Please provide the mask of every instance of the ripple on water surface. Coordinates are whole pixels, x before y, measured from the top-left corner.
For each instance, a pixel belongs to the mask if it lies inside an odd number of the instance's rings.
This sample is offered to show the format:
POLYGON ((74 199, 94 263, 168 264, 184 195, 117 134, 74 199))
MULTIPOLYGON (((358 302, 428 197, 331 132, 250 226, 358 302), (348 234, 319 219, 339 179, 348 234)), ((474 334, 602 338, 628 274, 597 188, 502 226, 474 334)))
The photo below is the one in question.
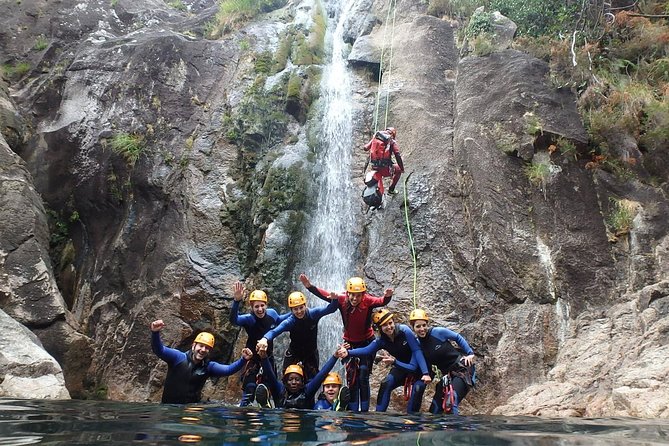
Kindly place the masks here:
POLYGON ((623 418, 595 419, 550 419, 531 417, 440 416, 369 413, 362 414, 309 411, 260 410, 215 405, 179 406, 134 403, 0 399, 0 446, 37 444, 60 445, 125 444, 164 445, 310 444, 315 445, 339 444, 428 445, 631 445, 669 445, 669 424, 664 420, 647 420, 623 418))

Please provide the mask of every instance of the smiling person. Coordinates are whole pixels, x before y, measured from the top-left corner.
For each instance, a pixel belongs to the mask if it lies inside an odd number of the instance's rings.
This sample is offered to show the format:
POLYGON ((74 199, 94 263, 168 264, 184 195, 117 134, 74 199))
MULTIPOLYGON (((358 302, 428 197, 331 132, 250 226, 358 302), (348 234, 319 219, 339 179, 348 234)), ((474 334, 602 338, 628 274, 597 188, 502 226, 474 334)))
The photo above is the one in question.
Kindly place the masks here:
MULTIPOLYGON (((267 379, 267 371, 263 369, 261 374, 261 359, 255 352, 256 344, 268 331, 273 329, 280 323, 290 317, 291 313, 280 315, 273 309, 267 307, 268 300, 266 292, 259 290, 255 290, 250 293, 248 298, 251 309, 250 314, 239 315, 239 308, 244 296, 244 285, 239 281, 233 284, 233 296, 234 300, 230 312, 229 320, 234 325, 243 327, 247 335, 246 347, 254 351, 253 357, 246 365, 240 376, 242 384, 242 397, 239 406, 248 406, 253 399, 257 383, 267 379)), ((273 353, 273 342, 268 342, 267 355, 274 371, 276 371, 273 353)))
POLYGON ((337 301, 332 301, 327 306, 312 308, 307 308, 306 299, 303 293, 296 291, 288 295, 288 305, 292 314, 275 328, 267 332, 257 343, 257 352, 266 352, 271 341, 286 330, 290 333, 290 343, 285 353, 282 368, 284 373, 290 365, 301 363, 305 377, 308 380, 314 377, 319 369, 319 355, 317 346, 318 332, 318 324, 321 318, 337 311, 337 301))
POLYGON ((381 356, 381 361, 385 364, 391 365, 391 369, 380 385, 378 393, 376 411, 381 412, 386 411, 389 404, 392 391, 403 384, 406 391, 410 393, 407 405, 407 413, 418 412, 420 409, 420 400, 416 401, 418 397, 422 398, 425 387, 431 380, 426 362, 417 339, 415 335, 408 326, 401 324, 395 324, 393 313, 386 309, 382 309, 373 313, 373 321, 380 333, 379 337, 366 347, 340 352, 340 356, 370 356, 382 349, 387 353, 381 356))
POLYGON ((200 402, 202 389, 208 377, 219 377, 231 375, 239 371, 252 356, 252 351, 246 347, 242 351, 242 357, 230 365, 221 364, 208 359, 215 342, 214 337, 211 333, 203 332, 198 334, 192 344, 191 348, 188 352, 184 352, 164 346, 161 341, 160 332, 166 325, 162 320, 151 321, 150 328, 152 332, 151 341, 152 350, 157 356, 168 364, 168 370, 164 384, 161 402, 171 404, 183 404, 200 402))
POLYGON ((418 337, 422 350, 427 362, 434 369, 438 369, 440 376, 430 408, 431 413, 451 413, 457 415, 460 402, 464 399, 470 389, 475 383, 475 357, 474 352, 465 339, 458 333, 443 327, 428 327, 429 317, 423 309, 415 309, 410 314, 410 322, 414 331, 418 337), (450 342, 455 341, 461 351, 458 351, 450 342))
MULTIPOLYGON (((375 308, 387 305, 393 296, 393 288, 387 288, 383 297, 376 297, 367 293, 367 288, 363 279, 359 277, 351 277, 346 284, 346 292, 338 294, 324 290, 312 285, 309 279, 305 274, 301 274, 298 279, 311 293, 323 300, 337 303, 342 318, 344 330, 343 337, 345 341, 352 348, 363 348, 375 340, 372 328, 372 312, 375 308)), ((350 388, 351 398, 349 405, 350 410, 365 412, 369 410, 370 389, 369 380, 373 364, 373 356, 362 356, 353 360, 348 361, 346 371, 347 386, 350 388)))
MULTIPOLYGON (((300 409, 313 409, 315 396, 321 385, 328 374, 334 366, 336 362, 341 356, 342 346, 339 345, 320 371, 310 380, 306 379, 305 372, 301 365, 295 364, 288 366, 283 375, 282 381, 279 381, 272 372, 267 383, 267 390, 265 390, 265 385, 259 385, 256 394, 256 401, 260 407, 272 407, 268 400, 272 399, 277 407, 281 408, 300 409)), ((263 367, 269 365, 266 358, 263 361, 263 367)), ((265 354, 260 352, 261 356, 265 354)))
POLYGON ((314 407, 315 410, 326 410, 345 411, 348 409, 348 405, 350 398, 350 393, 348 387, 342 385, 342 380, 339 374, 335 372, 330 372, 328 374, 323 382, 323 389, 314 407))

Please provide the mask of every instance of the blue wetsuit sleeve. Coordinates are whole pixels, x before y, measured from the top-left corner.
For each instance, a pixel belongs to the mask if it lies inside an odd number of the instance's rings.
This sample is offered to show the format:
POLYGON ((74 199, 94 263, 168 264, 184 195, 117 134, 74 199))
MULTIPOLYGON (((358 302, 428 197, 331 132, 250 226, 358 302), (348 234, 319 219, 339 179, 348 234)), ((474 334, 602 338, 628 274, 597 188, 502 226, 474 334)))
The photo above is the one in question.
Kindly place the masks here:
POLYGON ((338 358, 332 355, 329 359, 316 375, 309 381, 305 387, 305 393, 308 399, 314 397, 316 393, 319 389, 327 374, 331 371, 335 364, 338 358))
POLYGON ((372 355, 382 348, 382 341, 377 338, 368 345, 364 347, 349 350, 348 352, 349 356, 357 357, 364 356, 368 356, 372 355))
POLYGON ((229 365, 218 363, 213 361, 209 361, 207 369, 210 375, 210 376, 217 377, 228 376, 233 374, 241 370, 243 366, 246 362, 243 358, 239 358, 238 360, 233 363, 229 365))
POLYGON ((315 321, 319 321, 322 317, 333 313, 337 311, 338 307, 338 300, 333 300, 326 306, 318 307, 309 309, 310 315, 315 321))
POLYGON ((230 323, 237 326, 243 326, 242 322, 243 318, 239 316, 239 309, 241 302, 242 301, 233 301, 229 316, 230 323))
POLYGON ((412 364, 424 375, 430 374, 429 372, 426 361, 419 342, 414 333, 408 326, 404 325, 400 325, 400 329, 404 332, 407 340, 407 343, 410 348, 412 352, 412 364))
POLYGON ((276 327, 265 334, 264 337, 269 341, 273 340, 277 336, 284 332, 289 330, 295 325, 296 321, 296 317, 289 317, 283 321, 276 327))
POLYGON ((262 360, 262 364, 263 370, 267 379, 267 384, 272 395, 272 398, 278 401, 283 394, 285 390, 284 386, 277 378, 275 374, 274 368, 267 357, 262 360))
POLYGON ((160 332, 152 332, 151 340, 151 344, 153 352, 161 359, 166 362, 170 365, 174 365, 186 360, 187 359, 186 354, 178 350, 167 347, 162 344, 160 336, 160 332))
POLYGON ((460 348, 468 355, 474 354, 474 352, 469 345, 465 339, 458 333, 444 327, 435 327, 431 330, 430 334, 437 339, 442 342, 451 341, 455 341, 460 348))

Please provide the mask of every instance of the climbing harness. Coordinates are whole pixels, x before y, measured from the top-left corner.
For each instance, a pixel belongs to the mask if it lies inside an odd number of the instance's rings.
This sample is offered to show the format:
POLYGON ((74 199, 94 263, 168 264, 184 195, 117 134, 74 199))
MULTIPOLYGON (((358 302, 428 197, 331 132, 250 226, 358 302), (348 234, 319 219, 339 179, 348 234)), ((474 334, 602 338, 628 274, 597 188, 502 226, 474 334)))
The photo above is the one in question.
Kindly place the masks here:
POLYGON ((348 387, 353 387, 358 377, 359 369, 359 365, 360 359, 356 357, 354 358, 350 358, 345 367, 346 381, 348 383, 348 387))
POLYGON ((446 374, 443 378, 443 395, 442 408, 445 413, 452 413, 453 409, 455 405, 455 394, 449 374, 446 374))

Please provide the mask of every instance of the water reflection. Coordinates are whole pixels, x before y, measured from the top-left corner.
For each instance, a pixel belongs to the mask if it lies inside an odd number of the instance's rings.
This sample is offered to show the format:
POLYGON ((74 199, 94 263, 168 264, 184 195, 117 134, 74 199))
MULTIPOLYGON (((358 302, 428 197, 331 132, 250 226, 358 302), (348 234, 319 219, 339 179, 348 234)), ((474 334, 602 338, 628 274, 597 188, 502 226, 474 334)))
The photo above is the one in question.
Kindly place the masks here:
POLYGON ((669 423, 665 420, 644 420, 621 418, 597 419, 545 419, 530 417, 439 417, 427 414, 414 416, 370 413, 360 414, 328 412, 269 410, 258 411, 251 408, 232 408, 213 405, 185 406, 79 401, 53 401, 0 399, 0 446, 40 444, 57 445, 91 445, 95 444, 118 445, 136 444, 143 445, 238 445, 242 444, 273 445, 305 444, 310 445, 368 444, 373 445, 495 445, 669 445, 669 423))

